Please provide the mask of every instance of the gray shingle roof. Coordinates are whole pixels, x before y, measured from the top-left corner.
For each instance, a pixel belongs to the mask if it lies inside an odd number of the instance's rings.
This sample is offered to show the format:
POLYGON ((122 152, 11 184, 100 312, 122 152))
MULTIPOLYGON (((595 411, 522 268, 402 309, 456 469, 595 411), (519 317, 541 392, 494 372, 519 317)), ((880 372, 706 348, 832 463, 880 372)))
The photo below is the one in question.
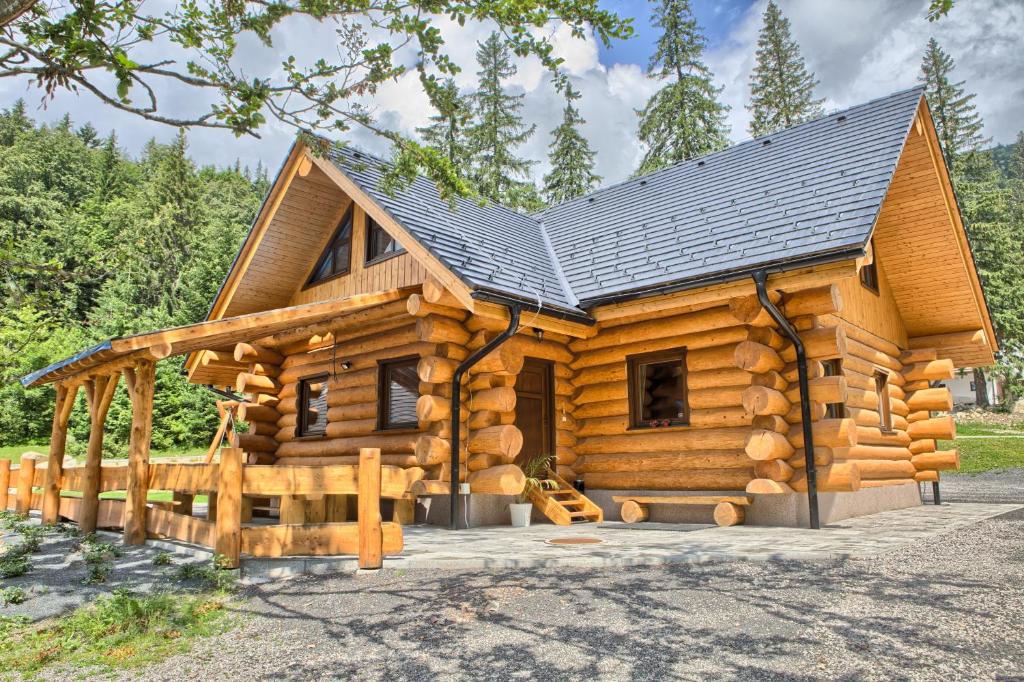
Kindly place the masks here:
POLYGON ((541 224, 530 216, 496 205, 481 206, 472 200, 457 199, 454 212, 439 196, 435 184, 419 176, 408 187, 392 196, 380 190, 384 162, 360 151, 347 147, 331 154, 334 163, 451 270, 471 287, 482 287, 534 301, 540 298, 544 303, 573 311, 575 302, 563 287, 549 247, 543 237, 541 224))
POLYGON ((420 177, 395 197, 379 191, 381 161, 347 148, 334 158, 341 169, 470 286, 487 288, 566 309, 585 307, 601 300, 667 285, 704 282, 710 278, 863 248, 869 238, 924 90, 919 86, 638 178, 605 188, 529 217, 498 206, 483 207, 462 199, 452 212, 429 181, 420 177))

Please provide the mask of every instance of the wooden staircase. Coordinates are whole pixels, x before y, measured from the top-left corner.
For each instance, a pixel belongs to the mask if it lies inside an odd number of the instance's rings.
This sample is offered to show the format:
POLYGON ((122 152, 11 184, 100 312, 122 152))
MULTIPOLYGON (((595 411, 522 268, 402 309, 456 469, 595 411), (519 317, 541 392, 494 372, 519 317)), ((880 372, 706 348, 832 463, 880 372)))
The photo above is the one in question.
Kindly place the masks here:
POLYGON ((603 513, 602 509, 581 493, 556 473, 549 469, 546 477, 557 484, 557 489, 534 489, 529 493, 529 497, 534 506, 544 514, 549 520, 558 525, 571 525, 575 523, 603 522, 603 513))

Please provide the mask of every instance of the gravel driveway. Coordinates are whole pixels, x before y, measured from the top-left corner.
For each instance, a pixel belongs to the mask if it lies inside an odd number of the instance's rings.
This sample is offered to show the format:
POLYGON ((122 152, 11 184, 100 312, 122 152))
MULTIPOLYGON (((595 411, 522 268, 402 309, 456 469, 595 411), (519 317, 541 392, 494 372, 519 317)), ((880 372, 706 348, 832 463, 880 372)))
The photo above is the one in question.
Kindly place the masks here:
POLYGON ((192 653, 122 678, 166 680, 197 677, 233 680, 274 679, 590 679, 1020 679, 1024 672, 1024 515, 1019 511, 878 557, 833 563, 724 563, 613 571, 556 570, 491 574, 440 572, 386 572, 370 576, 298 579, 252 589, 240 610, 246 614, 238 630, 200 643, 192 653))
MULTIPOLYGON (((953 473, 942 473, 940 493, 942 501, 955 502, 1009 503, 1024 504, 1024 469, 1015 468, 989 471, 975 474, 953 473)), ((925 485, 925 498, 930 500, 932 492, 930 485, 925 485)))

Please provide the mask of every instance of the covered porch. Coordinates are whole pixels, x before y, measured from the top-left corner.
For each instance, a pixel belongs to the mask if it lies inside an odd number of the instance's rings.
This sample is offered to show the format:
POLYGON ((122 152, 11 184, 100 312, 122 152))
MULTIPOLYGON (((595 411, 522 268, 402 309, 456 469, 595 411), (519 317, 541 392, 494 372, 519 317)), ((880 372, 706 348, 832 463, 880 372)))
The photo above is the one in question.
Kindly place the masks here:
POLYGON ((233 317, 128 337, 112 339, 23 378, 25 387, 53 383, 56 394, 49 452, 44 462, 26 455, 17 466, 0 461, 0 506, 23 514, 38 508, 43 523, 74 520, 85 534, 100 528, 123 529, 124 544, 141 544, 148 537, 164 537, 208 547, 221 557, 225 567, 237 567, 242 554, 258 557, 336 554, 356 554, 361 568, 380 568, 382 556, 402 551, 402 525, 381 519, 382 499, 397 521, 408 522, 412 501, 408 488, 423 476, 423 468, 396 465, 368 438, 348 457, 286 465, 272 465, 276 409, 283 398, 276 395, 279 355, 273 348, 295 338, 337 333, 339 325, 357 326, 376 316, 404 311, 409 290, 393 290, 233 317), (197 352, 202 366, 232 380, 219 385, 247 393, 250 399, 217 401, 222 419, 204 458, 150 461, 156 362, 197 352), (116 387, 123 377, 131 403, 132 421, 127 460, 103 460, 105 421, 116 387), (86 396, 90 426, 85 462, 80 466, 64 467, 69 417, 79 390, 86 396), (170 491, 171 502, 149 502, 149 491, 170 491), (195 496, 206 495, 209 501, 201 515, 193 514, 195 496), (124 500, 101 499, 101 493, 124 491, 124 500), (271 506, 277 514, 276 524, 265 518, 271 506), (235 428, 243 420, 249 429, 235 428))

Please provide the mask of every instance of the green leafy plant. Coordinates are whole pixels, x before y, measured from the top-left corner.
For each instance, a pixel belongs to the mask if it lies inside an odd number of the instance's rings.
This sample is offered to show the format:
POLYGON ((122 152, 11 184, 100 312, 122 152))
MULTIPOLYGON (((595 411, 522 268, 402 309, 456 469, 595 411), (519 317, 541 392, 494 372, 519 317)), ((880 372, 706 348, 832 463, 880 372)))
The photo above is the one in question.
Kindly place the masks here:
POLYGON ((232 592, 237 586, 235 572, 228 570, 226 558, 221 555, 216 555, 207 563, 188 563, 180 565, 175 574, 178 580, 186 581, 195 580, 220 592, 232 592))
POLYGON ((31 564, 28 558, 27 554, 17 551, 17 545, 6 550, 0 557, 0 579, 7 579, 23 575, 27 573, 31 570, 31 564))
POLYGON ((154 566, 167 566, 172 564, 172 555, 170 552, 162 551, 153 557, 152 562, 154 566))
POLYGON ((4 606, 22 604, 27 598, 27 593, 22 587, 12 586, 0 589, 0 603, 4 606))
POLYGON ((520 467, 526 477, 526 484, 522 492, 517 497, 517 502, 522 504, 530 501, 529 496, 532 492, 547 489, 558 490, 558 483, 547 477, 552 459, 551 455, 541 453, 533 457, 520 467))

